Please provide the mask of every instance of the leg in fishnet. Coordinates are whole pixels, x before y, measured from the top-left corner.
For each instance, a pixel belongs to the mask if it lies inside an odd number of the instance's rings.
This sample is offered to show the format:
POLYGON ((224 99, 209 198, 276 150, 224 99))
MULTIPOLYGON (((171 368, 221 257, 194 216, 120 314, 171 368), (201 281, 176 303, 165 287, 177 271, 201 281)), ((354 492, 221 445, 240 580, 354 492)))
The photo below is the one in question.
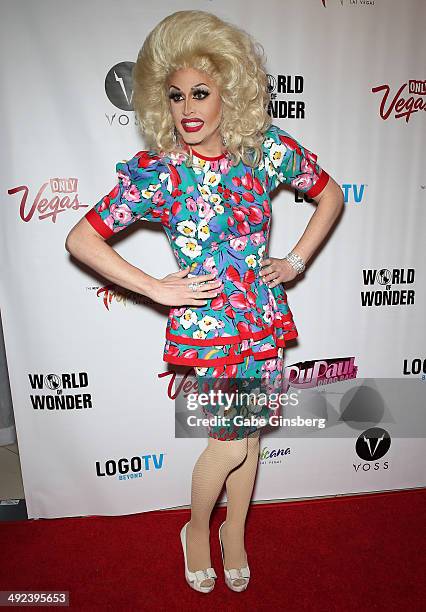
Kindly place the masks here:
MULTIPOLYGON (((194 571, 206 568, 211 566, 210 549, 210 538, 209 523, 212 510, 222 489, 224 482, 230 471, 237 467, 246 458, 248 445, 246 437, 240 440, 219 440, 209 436, 207 447, 201 454, 195 464, 192 477, 191 500, 191 518, 187 528, 187 551, 188 567, 190 571, 194 571)), ((202 581, 201 586, 210 586, 214 580, 210 578, 202 581)))
MULTIPOLYGON (((247 565, 247 558, 244 545, 244 535, 245 523, 254 485, 258 465, 260 430, 257 430, 247 438, 248 442, 248 451, 244 461, 230 472, 226 480, 227 506, 226 522, 222 528, 221 532, 224 549, 224 569, 239 568, 247 565)), ((247 581, 243 578, 234 581, 235 587, 243 584, 247 581)))

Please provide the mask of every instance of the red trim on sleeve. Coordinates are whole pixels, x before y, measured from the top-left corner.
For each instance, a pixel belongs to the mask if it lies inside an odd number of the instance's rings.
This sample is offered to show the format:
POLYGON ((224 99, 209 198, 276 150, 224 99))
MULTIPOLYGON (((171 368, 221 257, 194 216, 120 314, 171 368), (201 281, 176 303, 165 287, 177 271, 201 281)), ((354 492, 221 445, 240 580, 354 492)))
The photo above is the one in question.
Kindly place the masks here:
POLYGON ((323 189, 326 185, 329 179, 329 175, 326 171, 322 169, 322 170, 317 181, 306 193, 306 195, 310 198, 312 198, 318 195, 323 189))
POLYGON ((110 227, 105 224, 101 217, 93 207, 85 215, 86 219, 103 238, 108 238, 114 234, 110 227))

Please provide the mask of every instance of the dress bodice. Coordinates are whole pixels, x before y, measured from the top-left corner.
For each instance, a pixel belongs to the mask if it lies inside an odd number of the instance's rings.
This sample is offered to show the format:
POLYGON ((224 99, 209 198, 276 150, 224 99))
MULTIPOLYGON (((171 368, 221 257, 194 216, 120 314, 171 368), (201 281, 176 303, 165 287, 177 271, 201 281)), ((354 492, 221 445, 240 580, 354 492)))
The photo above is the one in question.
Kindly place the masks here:
POLYGON ((183 155, 159 155, 152 151, 140 151, 131 160, 116 164, 118 182, 109 194, 103 197, 85 216, 105 239, 139 219, 162 223, 180 270, 190 265, 190 276, 198 277, 213 272, 223 281, 223 289, 217 297, 208 299, 205 305, 171 307, 168 315, 163 360, 171 363, 201 367, 238 363, 251 354, 257 359, 268 359, 276 356, 279 348, 298 335, 283 284, 269 288, 259 275, 261 260, 267 257, 271 217, 270 193, 282 181, 312 197, 321 192, 328 180, 328 174, 317 164, 317 156, 304 147, 282 129, 272 124, 265 134, 262 159, 255 169, 241 162, 234 166, 226 153, 214 158, 205 157, 193 151, 193 168, 186 167, 183 155))

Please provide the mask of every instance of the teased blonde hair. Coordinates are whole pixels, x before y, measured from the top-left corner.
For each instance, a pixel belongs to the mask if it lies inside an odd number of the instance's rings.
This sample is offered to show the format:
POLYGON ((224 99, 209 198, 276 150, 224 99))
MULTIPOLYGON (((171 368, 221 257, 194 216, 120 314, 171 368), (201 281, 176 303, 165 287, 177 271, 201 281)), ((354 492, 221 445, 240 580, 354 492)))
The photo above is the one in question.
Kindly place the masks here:
POLYGON ((264 50, 261 44, 257 42, 246 32, 208 12, 196 10, 177 11, 166 17, 149 33, 140 50, 133 71, 133 104, 138 125, 150 148, 158 152, 183 154, 187 166, 192 166, 192 156, 174 142, 173 136, 174 126, 167 89, 167 80, 175 70, 182 68, 192 68, 204 71, 216 82, 222 102, 222 120, 220 130, 233 163, 237 164, 241 160, 250 167, 257 166, 262 157, 262 144, 265 132, 272 122, 267 107, 270 99, 267 75, 263 66, 264 50))

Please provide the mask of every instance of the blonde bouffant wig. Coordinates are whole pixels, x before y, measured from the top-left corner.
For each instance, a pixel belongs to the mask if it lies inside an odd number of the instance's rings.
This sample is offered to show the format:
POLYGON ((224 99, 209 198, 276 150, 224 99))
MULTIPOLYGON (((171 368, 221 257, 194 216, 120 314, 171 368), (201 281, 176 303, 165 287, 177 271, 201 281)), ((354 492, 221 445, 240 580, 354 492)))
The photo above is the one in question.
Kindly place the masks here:
POLYGON ((182 155, 186 165, 192 167, 192 156, 176 143, 173 136, 174 128, 167 88, 167 79, 179 68, 192 68, 204 71, 216 82, 222 102, 222 120, 219 133, 226 139, 226 147, 233 163, 237 164, 241 160, 250 167, 256 167, 263 156, 261 147, 265 132, 272 123, 267 109, 270 98, 266 71, 263 66, 264 48, 246 32, 208 12, 196 10, 177 11, 163 19, 149 34, 139 52, 133 71, 133 105, 138 125, 150 148, 158 153, 182 155))

